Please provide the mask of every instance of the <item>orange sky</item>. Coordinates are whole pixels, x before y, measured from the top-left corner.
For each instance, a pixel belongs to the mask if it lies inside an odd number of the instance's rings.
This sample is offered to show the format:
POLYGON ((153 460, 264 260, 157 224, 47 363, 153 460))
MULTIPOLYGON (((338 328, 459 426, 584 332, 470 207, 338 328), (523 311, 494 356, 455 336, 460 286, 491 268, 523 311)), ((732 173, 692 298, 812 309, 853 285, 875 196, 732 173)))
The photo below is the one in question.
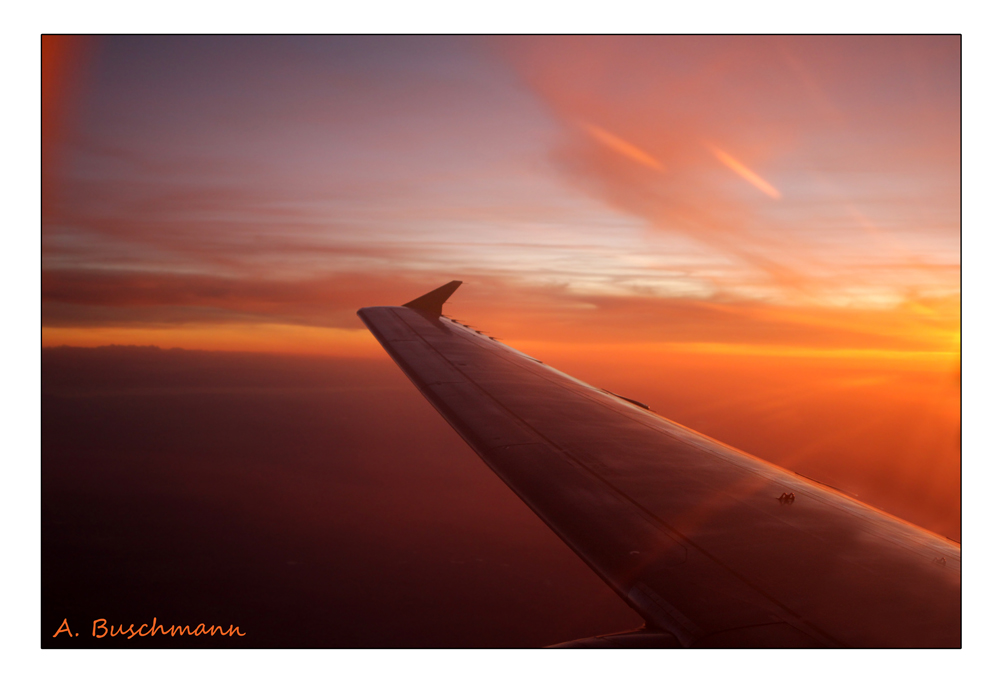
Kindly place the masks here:
POLYGON ((361 306, 400 303, 454 278, 467 282, 445 310, 580 378, 650 402, 673 418, 785 465, 799 464, 902 508, 909 518, 958 538, 959 154, 959 38, 926 36, 826 37, 301 38, 125 37, 44 43, 43 345, 127 344, 355 357, 384 355, 353 314, 361 306))

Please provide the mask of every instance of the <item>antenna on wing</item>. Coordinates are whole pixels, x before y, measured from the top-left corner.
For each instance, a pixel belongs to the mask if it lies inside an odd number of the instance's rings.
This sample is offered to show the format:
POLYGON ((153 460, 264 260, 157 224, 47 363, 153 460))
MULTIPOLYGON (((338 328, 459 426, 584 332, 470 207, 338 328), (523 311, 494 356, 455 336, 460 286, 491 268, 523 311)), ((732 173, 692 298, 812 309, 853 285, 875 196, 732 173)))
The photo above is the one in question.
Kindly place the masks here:
POLYGON ((442 306, 447 300, 457 289, 462 283, 462 281, 454 280, 401 306, 403 306, 436 316, 442 316, 442 306))

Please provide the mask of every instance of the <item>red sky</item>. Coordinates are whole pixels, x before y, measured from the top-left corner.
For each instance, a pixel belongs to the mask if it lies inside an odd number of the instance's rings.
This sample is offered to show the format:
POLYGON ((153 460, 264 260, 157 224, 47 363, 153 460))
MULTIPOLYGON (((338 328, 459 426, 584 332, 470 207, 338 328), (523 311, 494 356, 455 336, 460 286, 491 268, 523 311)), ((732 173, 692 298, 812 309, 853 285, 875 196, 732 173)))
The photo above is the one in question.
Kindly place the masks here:
POLYGON ((43 345, 130 344, 355 358, 385 355, 353 314, 361 306, 401 303, 454 278, 466 281, 445 310, 583 380, 647 401, 666 415, 758 455, 832 483, 951 537, 959 537, 959 471, 960 39, 954 36, 826 37, 457 38, 428 37, 126 37, 44 42, 43 345))

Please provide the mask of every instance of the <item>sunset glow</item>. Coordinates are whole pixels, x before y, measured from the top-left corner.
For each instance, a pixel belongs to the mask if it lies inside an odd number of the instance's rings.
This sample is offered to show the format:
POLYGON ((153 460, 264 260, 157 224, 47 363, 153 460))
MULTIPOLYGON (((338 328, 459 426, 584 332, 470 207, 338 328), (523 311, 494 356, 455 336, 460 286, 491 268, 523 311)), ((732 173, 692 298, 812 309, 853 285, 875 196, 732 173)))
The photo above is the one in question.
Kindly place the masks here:
POLYGON ((791 468, 824 475, 935 531, 959 537, 960 43, 956 36, 330 37, 118 37, 43 41, 43 345, 92 347, 122 345, 380 360, 384 354, 354 314, 359 307, 402 303, 455 278, 464 282, 444 311, 585 381, 648 400, 664 415, 791 468))

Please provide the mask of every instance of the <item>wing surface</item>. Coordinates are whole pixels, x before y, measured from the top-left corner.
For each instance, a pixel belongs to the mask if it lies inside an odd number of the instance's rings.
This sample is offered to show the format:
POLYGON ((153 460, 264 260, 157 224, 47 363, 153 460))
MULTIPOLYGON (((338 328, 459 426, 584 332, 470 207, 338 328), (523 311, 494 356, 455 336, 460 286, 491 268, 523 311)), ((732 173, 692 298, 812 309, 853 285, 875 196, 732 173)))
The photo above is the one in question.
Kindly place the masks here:
POLYGON ((454 282, 403 307, 368 307, 357 314, 419 390, 485 462, 573 550, 646 621, 645 635, 659 630, 684 647, 960 647, 960 549, 957 544, 670 421, 631 401, 583 383, 442 315, 440 306, 459 284, 454 282))

